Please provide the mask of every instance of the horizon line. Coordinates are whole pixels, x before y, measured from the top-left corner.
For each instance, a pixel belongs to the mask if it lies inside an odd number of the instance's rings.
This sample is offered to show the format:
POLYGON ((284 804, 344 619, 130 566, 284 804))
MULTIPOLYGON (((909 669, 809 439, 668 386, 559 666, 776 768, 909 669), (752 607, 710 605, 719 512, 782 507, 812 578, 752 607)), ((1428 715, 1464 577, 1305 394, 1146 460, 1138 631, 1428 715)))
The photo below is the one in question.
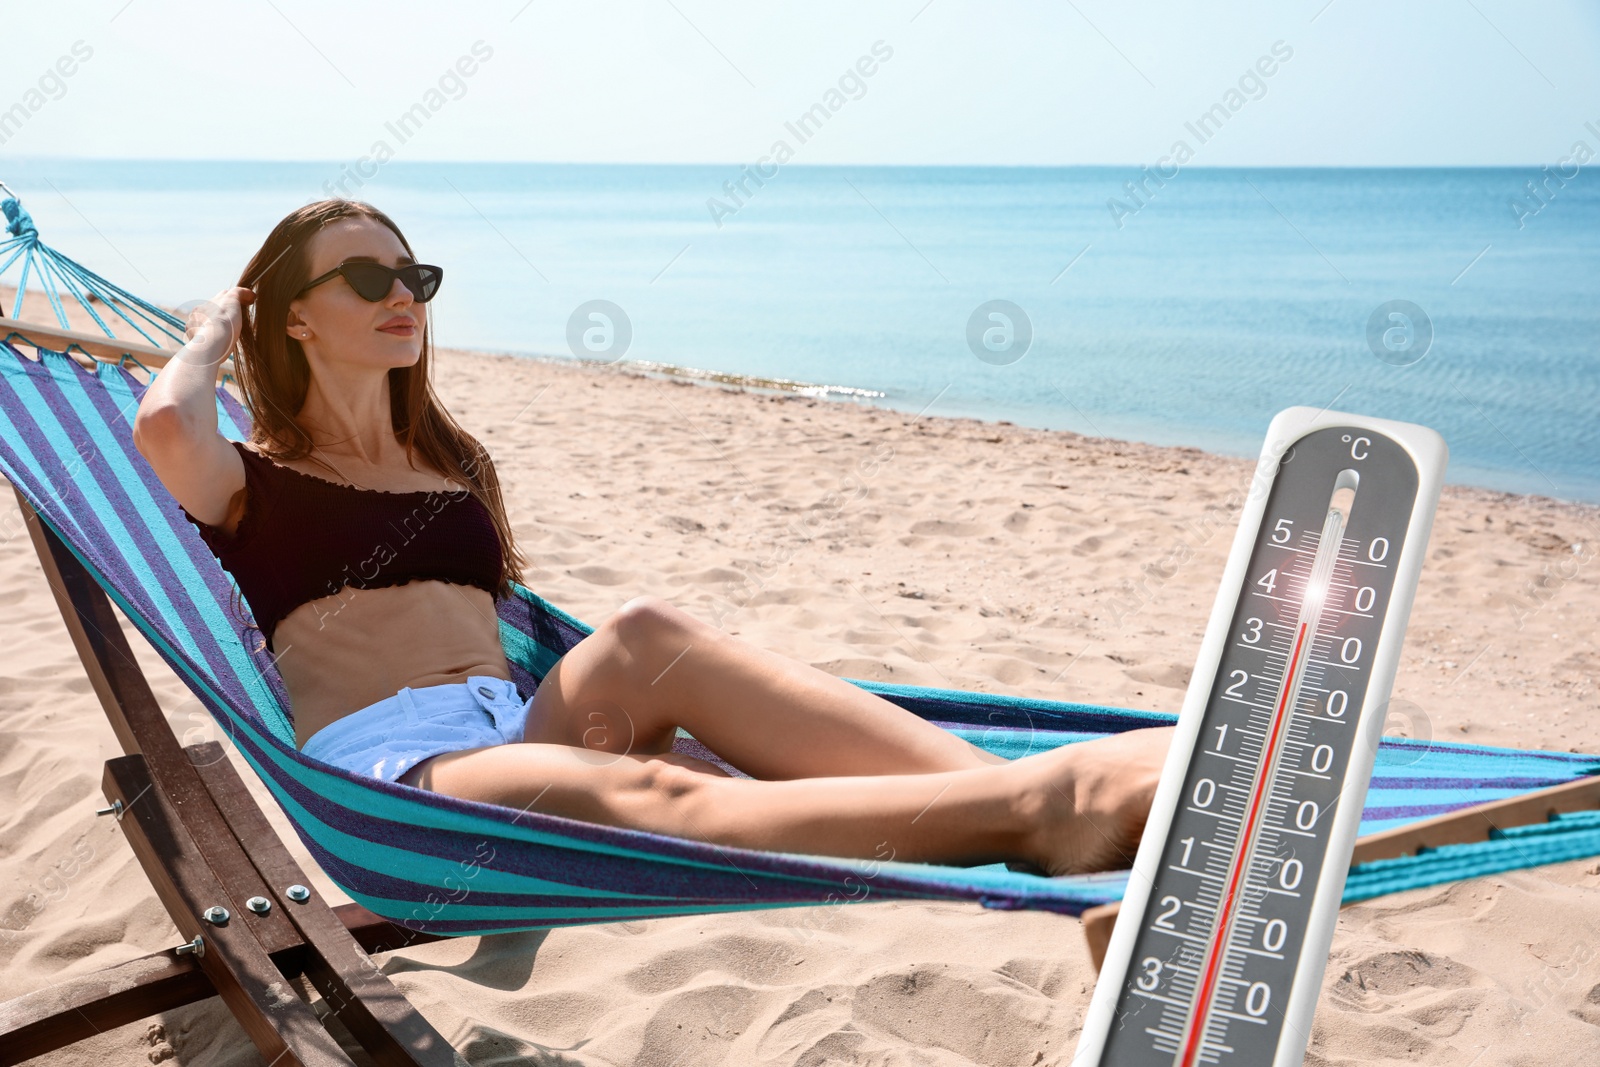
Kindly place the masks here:
MULTIPOLYGON (((1184 164, 1181 170, 1500 170, 1541 169, 1549 161, 1516 163, 1295 163, 1184 164)), ((309 159, 180 157, 11 155, 1 166, 12 164, 49 163, 167 163, 334 166, 348 166, 350 159, 309 159)), ((784 163, 783 169, 823 170, 853 168, 1007 170, 1129 169, 1138 170, 1150 167, 1151 163, 892 163, 870 162, 829 163, 784 163)), ((383 168, 395 166, 573 166, 650 167, 746 167, 750 161, 554 160, 419 159, 384 162, 383 168)))

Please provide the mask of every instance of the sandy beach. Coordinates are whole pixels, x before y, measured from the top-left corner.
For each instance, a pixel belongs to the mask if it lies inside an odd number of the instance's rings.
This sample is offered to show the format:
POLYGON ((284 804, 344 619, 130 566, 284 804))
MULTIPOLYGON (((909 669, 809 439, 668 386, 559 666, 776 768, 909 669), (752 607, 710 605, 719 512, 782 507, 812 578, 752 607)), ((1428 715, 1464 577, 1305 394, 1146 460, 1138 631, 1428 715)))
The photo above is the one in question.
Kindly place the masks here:
MULTIPOLYGON (((434 379, 447 407, 492 450, 536 591, 592 625, 638 594, 656 594, 730 633, 838 675, 1177 712, 1237 520, 1223 502, 1249 481, 1253 459, 942 416, 936 402, 921 416, 770 392, 694 384, 612 367, 440 349, 434 379)), ((381 956, 383 970, 474 1067, 506 1064, 1041 1065, 1068 1063, 1095 978, 1077 919, 1044 913, 988 911, 977 905, 874 903, 835 908, 822 924, 803 908, 657 920, 441 942, 381 956)), ((1571 1064, 1600 1062, 1600 858, 1385 896, 1341 912, 1307 1064, 1571 1064)), ((102 761, 122 753, 86 680, 6 486, 0 523, 0 999, 176 944, 180 940, 113 821, 95 818, 102 761)), ((1447 485, 1440 505, 1394 692, 1414 707, 1410 735, 1495 745, 1600 753, 1600 591, 1594 579, 1600 508, 1447 485)), ((38 1062, 67 1067, 148 1062, 219 1067, 263 1062, 216 999, 84 1041, 38 1062)), ((177 733, 201 730, 210 716, 131 626, 124 627, 177 733)), ((231 755, 262 808, 330 903, 349 899, 316 870, 277 806, 241 757, 231 755)))

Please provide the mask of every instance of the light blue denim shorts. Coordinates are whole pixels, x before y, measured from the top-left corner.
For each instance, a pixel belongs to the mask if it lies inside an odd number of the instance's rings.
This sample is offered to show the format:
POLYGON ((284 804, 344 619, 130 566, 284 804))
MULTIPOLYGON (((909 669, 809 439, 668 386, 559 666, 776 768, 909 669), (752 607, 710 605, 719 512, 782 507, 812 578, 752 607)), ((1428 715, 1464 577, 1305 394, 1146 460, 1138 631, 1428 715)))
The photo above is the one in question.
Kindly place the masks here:
POLYGON ((405 687, 395 694, 339 719, 311 735, 301 751, 314 759, 381 780, 395 781, 421 761, 442 753, 522 741, 532 697, 522 700, 513 682, 491 676, 469 676, 468 681, 417 688, 405 687))

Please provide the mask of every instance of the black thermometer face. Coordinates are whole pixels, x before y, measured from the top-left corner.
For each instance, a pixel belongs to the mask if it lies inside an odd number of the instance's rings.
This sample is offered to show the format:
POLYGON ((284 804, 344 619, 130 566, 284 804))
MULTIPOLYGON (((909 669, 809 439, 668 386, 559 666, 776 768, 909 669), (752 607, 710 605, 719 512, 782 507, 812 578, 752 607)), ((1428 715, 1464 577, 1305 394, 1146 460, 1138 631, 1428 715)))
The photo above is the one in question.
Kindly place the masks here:
POLYGON ((1370 673, 1418 488, 1417 467, 1402 445, 1370 429, 1327 427, 1302 436, 1283 456, 1267 500, 1177 807, 1138 933, 1101 1063, 1111 1065, 1268 1064, 1274 1059, 1317 885, 1327 856, 1330 829, 1355 746, 1370 673))

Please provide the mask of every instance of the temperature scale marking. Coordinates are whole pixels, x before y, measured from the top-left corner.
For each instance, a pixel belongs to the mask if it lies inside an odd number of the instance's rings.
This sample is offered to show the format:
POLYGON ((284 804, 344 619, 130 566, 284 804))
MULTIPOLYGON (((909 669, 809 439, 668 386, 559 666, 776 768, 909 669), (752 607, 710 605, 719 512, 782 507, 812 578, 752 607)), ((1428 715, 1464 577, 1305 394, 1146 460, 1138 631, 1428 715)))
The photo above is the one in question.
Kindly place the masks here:
POLYGON ((1301 1064, 1411 602, 1442 480, 1446 451, 1438 435, 1420 425, 1293 407, 1274 418, 1258 471, 1266 486, 1247 501, 1074 1061, 1080 1067, 1194 1067, 1225 1064, 1301 1064))
POLYGON ((1201 983, 1190 1014, 1178 1065, 1192 1067, 1197 1062, 1213 1004, 1220 968, 1235 925, 1241 877, 1253 864, 1261 818, 1280 751, 1280 743, 1304 674, 1308 634, 1314 635, 1323 610, 1330 575, 1342 537, 1345 517, 1349 512, 1360 477, 1352 468, 1340 471, 1301 608, 1293 649, 1285 670, 1269 736, 1264 746, 1241 837, 1247 845, 1233 857, 1216 930, 1208 945, 1201 983))

